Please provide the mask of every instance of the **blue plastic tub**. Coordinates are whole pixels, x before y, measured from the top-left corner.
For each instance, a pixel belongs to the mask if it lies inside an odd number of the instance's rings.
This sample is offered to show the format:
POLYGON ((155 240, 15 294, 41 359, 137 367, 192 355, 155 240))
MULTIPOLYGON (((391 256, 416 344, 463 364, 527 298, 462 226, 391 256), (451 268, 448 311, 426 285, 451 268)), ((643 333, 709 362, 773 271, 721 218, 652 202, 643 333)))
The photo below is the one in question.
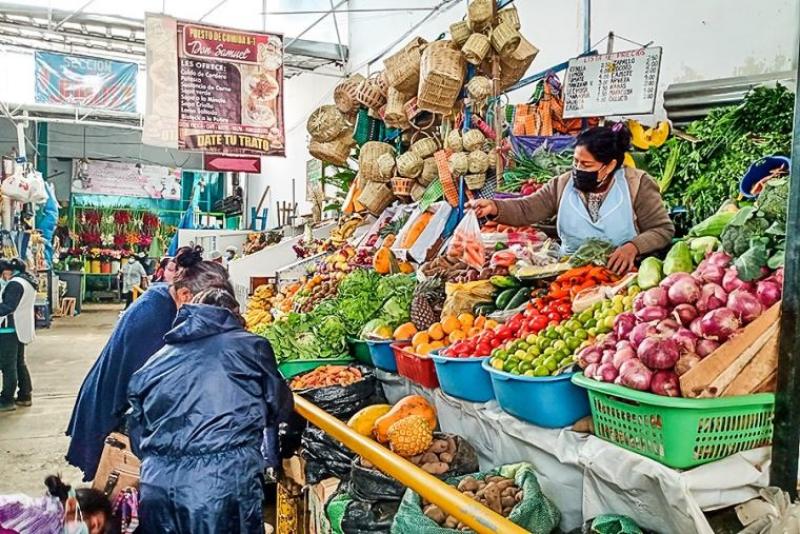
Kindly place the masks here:
POLYGON ((495 396, 500 407, 509 414, 538 426, 549 428, 560 428, 569 426, 578 420, 590 414, 590 407, 586 390, 573 384, 571 378, 574 372, 553 377, 529 377, 515 375, 492 368, 487 358, 481 365, 490 373, 495 396))
POLYGON ((490 375, 482 366, 483 362, 489 359, 489 357, 464 358, 446 357, 439 354, 432 354, 431 358, 433 359, 440 386, 443 392, 453 397, 473 402, 487 402, 495 398, 490 375))
POLYGON ((366 340, 373 366, 386 371, 397 373, 397 365, 395 356, 391 344, 395 342, 392 340, 366 340))
POLYGON ((783 165, 788 173, 791 164, 791 160, 783 156, 769 156, 760 159, 756 162, 752 163, 740 181, 740 193, 745 197, 751 199, 757 198, 758 195, 753 195, 749 192, 757 182, 769 175, 770 171, 783 165))

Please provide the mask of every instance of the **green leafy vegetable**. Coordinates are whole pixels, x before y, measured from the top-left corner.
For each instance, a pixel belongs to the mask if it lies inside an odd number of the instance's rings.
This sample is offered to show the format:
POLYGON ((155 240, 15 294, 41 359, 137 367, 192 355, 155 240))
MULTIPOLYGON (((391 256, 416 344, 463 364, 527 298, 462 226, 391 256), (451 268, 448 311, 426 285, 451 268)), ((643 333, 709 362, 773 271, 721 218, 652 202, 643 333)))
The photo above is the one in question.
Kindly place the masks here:
POLYGON ((787 214, 789 191, 789 184, 787 179, 783 178, 773 178, 765 183, 764 187, 757 200, 756 205, 759 211, 767 218, 781 223, 785 223, 787 214))
POLYGON ((769 239, 764 237, 754 237, 750 239, 750 246, 745 252, 735 259, 733 263, 737 270, 737 275, 741 280, 748 281, 756 279, 761 276, 761 268, 767 265, 769 258, 768 248, 769 244, 769 239))
POLYGON ((600 266, 605 266, 610 255, 616 247, 610 242, 600 239, 591 238, 587 240, 575 251, 570 260, 571 265, 577 267, 592 264, 600 266))
POLYGON ((753 237, 759 237, 763 236, 770 224, 765 218, 757 216, 757 210, 752 205, 741 209, 722 231, 721 238, 722 245, 724 250, 735 257, 742 255, 750 246, 750 239, 753 237))

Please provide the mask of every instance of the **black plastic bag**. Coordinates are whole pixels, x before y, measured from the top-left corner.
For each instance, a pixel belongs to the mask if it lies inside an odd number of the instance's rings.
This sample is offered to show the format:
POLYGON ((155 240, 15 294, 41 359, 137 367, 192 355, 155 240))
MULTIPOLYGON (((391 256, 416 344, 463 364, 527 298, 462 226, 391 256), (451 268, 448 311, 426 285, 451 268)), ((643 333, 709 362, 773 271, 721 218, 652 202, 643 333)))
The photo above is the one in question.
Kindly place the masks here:
MULTIPOLYGON (((393 478, 386 475, 377 469, 365 467, 362 463, 361 458, 357 457, 353 460, 351 469, 349 490, 353 497, 360 500, 369 502, 386 501, 397 501, 401 500, 406 490, 405 486, 393 478)), ((457 435, 442 433, 434 433, 434 439, 445 439, 452 438, 455 442, 456 450, 448 472, 442 475, 436 475, 441 479, 473 473, 479 471, 479 466, 477 454, 473 447, 464 439, 457 435)))
POLYGON ((303 431, 301 457, 306 460, 305 473, 307 484, 315 484, 329 477, 334 477, 344 480, 348 480, 351 472, 351 464, 355 454, 339 442, 329 436, 323 431, 316 427, 310 425, 303 431))
POLYGON ((389 534, 393 520, 400 503, 396 501, 382 501, 371 503, 358 500, 348 492, 340 490, 330 498, 325 507, 325 513, 331 524, 331 529, 334 534, 389 534))
POLYGON ((362 379, 347 386, 329 386, 295 391, 295 393, 305 398, 329 414, 340 419, 345 419, 364 407, 372 404, 378 390, 376 377, 372 368, 356 365, 362 374, 362 379))

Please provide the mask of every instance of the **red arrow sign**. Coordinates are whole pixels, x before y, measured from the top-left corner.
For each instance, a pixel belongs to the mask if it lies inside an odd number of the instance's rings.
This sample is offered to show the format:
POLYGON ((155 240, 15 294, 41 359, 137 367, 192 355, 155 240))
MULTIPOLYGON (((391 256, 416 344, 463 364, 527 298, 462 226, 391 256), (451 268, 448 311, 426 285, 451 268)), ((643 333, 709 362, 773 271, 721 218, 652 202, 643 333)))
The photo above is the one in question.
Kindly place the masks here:
POLYGON ((204 169, 208 171, 229 171, 236 172, 261 173, 261 159, 259 156, 249 157, 239 157, 214 155, 204 154, 204 169))

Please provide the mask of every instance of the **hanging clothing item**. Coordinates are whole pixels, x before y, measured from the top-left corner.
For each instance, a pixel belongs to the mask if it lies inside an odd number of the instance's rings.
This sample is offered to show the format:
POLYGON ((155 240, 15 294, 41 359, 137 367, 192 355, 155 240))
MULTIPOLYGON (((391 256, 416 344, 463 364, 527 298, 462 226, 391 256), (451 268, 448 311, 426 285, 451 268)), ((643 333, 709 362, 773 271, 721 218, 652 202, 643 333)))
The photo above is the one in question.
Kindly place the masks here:
MULTIPOLYGON (((270 345, 264 338, 246 332, 238 318, 225 308, 198 304, 182 306, 174 327, 165 337, 167 345, 131 378, 129 396, 131 407, 129 426, 133 450, 142 461, 140 492, 140 533, 239 533, 260 532, 263 527, 261 476, 267 466, 261 451, 264 432, 274 430, 292 414, 293 403, 290 390, 279 374, 270 345)), ((277 459, 276 450, 268 455, 277 459)))
POLYGON ((128 409, 127 392, 131 376, 155 353, 164 345, 163 337, 170 329, 178 310, 166 284, 155 284, 135 301, 118 322, 105 347, 85 378, 77 399, 66 434, 72 437, 66 458, 69 463, 81 469, 84 474, 84 482, 94 478, 106 437, 122 425, 124 412, 128 409))
POLYGON ((30 344, 35 338, 35 330, 34 307, 38 283, 29 273, 16 273, 3 288, 2 294, 0 294, 0 326, 0 332, 16 332, 18 340, 24 344, 30 344))
POLYGON ((557 230, 562 243, 561 248, 563 254, 573 254, 582 243, 591 238, 603 239, 619 246, 633 239, 637 234, 630 191, 623 170, 619 169, 614 174, 612 183, 599 210, 597 220, 593 221, 581 194, 574 186, 571 180, 567 183, 562 195, 557 216, 557 230))

